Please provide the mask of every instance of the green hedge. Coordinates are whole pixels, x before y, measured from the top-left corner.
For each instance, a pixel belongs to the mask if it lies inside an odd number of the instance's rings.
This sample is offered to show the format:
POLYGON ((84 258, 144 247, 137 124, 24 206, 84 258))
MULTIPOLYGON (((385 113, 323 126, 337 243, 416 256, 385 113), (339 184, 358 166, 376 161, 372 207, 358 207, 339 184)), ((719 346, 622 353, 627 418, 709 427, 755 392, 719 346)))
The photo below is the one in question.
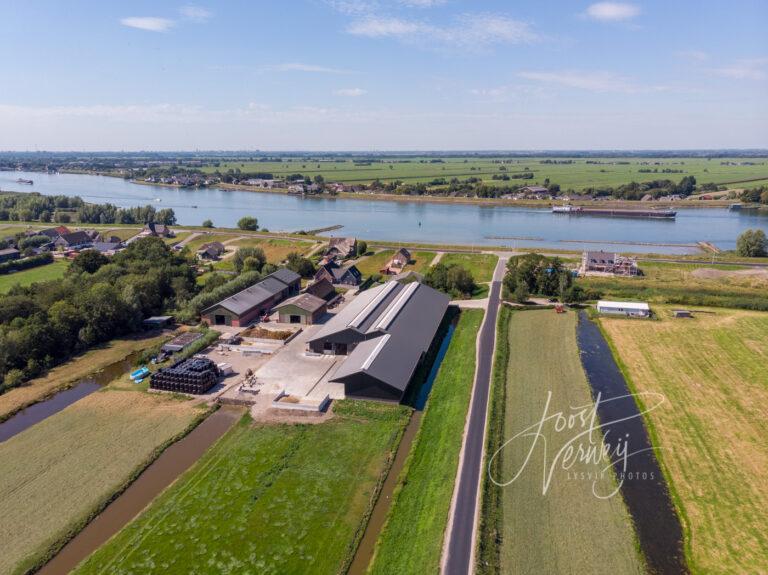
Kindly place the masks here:
POLYGON ((1 275, 24 270, 52 263, 54 259, 52 253, 47 252, 35 256, 7 262, 0 264, 0 275, 1 275))

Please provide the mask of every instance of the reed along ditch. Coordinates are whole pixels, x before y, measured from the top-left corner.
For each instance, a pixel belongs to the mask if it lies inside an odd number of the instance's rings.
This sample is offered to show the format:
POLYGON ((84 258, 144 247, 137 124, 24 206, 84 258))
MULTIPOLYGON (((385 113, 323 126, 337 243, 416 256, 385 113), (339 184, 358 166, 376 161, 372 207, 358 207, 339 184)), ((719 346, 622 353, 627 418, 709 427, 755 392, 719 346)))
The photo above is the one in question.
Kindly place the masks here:
POLYGON ((139 354, 135 352, 128 356, 81 380, 73 386, 60 390, 50 397, 21 410, 0 424, 0 443, 5 441, 53 415, 99 389, 103 386, 124 374, 129 372, 131 367, 139 354))
POLYGON ((394 458, 373 508, 364 532, 347 573, 349 575, 364 575, 373 557, 378 538, 383 528, 392 503, 392 497, 418 431, 427 401, 441 364, 451 342, 458 318, 457 311, 449 309, 430 350, 422 372, 415 375, 415 380, 403 402, 414 408, 401 440, 394 458), (429 366, 428 372, 425 366, 429 366))
POLYGON ((244 412, 242 408, 224 406, 208 417, 186 436, 166 449, 155 461, 144 470, 132 484, 97 516, 77 535, 64 546, 38 573, 46 575, 65 575, 118 532, 143 510, 158 495, 188 469, 221 437, 240 419, 244 412))
POLYGON ((621 492, 633 521, 639 544, 650 572, 662 575, 687 574, 688 570, 684 556, 682 528, 671 499, 669 489, 662 473, 644 424, 643 417, 622 373, 616 363, 609 346, 598 326, 587 318, 582 310, 579 317, 577 335, 582 363, 595 398, 600 394, 600 402, 597 409, 603 432, 610 438, 621 438, 625 441, 629 455, 626 470, 623 459, 619 458, 613 461, 613 466, 618 479, 621 483, 621 492))

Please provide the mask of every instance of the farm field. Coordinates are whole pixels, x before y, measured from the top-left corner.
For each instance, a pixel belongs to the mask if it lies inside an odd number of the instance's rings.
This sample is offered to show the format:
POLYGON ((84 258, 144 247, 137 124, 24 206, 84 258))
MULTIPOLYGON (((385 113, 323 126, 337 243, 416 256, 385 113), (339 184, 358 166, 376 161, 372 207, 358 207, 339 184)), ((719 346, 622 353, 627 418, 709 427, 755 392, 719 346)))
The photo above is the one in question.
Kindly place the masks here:
POLYGON ((9 274, 0 275, 0 294, 4 294, 9 292, 13 286, 20 285, 25 287, 37 282, 41 282, 53 280, 63 277, 69 265, 69 261, 57 260, 52 263, 9 274))
POLYGON ((366 184, 376 179, 383 181, 401 180, 407 183, 429 182, 440 177, 444 179, 477 177, 488 183, 500 182, 492 179, 493 175, 533 172, 533 179, 512 179, 505 183, 542 184, 547 179, 565 189, 580 189, 596 186, 616 186, 633 181, 639 182, 660 179, 680 180, 683 176, 692 175, 701 183, 735 184, 752 180, 749 185, 760 185, 759 180, 768 180, 768 161, 764 158, 718 158, 709 160, 700 158, 565 158, 509 157, 500 156, 495 158, 384 158, 371 162, 356 162, 351 159, 313 161, 309 159, 288 159, 270 162, 222 162, 219 167, 209 166, 202 169, 209 172, 239 169, 244 172, 268 172, 279 178, 297 173, 311 177, 322 175, 326 181, 340 181, 350 184, 366 184))
POLYGON ((85 522, 157 455, 162 448, 190 427, 205 412, 186 401, 139 392, 107 389, 92 394, 8 440, 0 445, 0 530, 2 549, 0 553, 0 573, 23 572, 45 560, 50 552, 79 530, 85 522))
POLYGON ((498 260, 498 256, 491 254, 487 254, 473 253, 469 254, 463 253, 445 253, 439 262, 445 265, 458 264, 466 268, 472 275, 476 283, 483 283, 492 281, 494 271, 498 260))
POLYGON ((269 239, 247 238, 232 242, 228 245, 234 247, 258 247, 264 250, 268 262, 277 264, 285 260, 290 253, 295 252, 302 254, 307 252, 313 244, 306 242, 301 242, 284 239, 269 239))
POLYGON ((749 573, 768 572, 768 538, 765 532, 765 511, 768 507, 768 485, 765 480, 768 469, 768 430, 764 409, 768 402, 768 314, 733 310, 703 310, 692 319, 678 320, 669 317, 670 307, 657 306, 658 321, 634 322, 629 330, 625 320, 601 319, 601 325, 609 337, 620 364, 635 392, 657 392, 666 395, 666 404, 645 415, 671 488, 674 501, 684 524, 686 554, 691 571, 697 573, 749 573))
POLYGON ((438 572, 444 535, 448 518, 457 470, 465 423, 475 372, 475 342, 483 316, 483 310, 466 310, 461 312, 458 324, 431 391, 419 429, 393 495, 393 502, 378 541, 369 573, 390 575, 438 572))
MULTIPOLYGON (((604 466, 577 462, 568 471, 557 465, 545 492, 543 479, 557 452, 582 431, 581 427, 558 433, 550 422, 539 430, 545 439, 525 463, 532 440, 521 439, 508 443, 492 461, 494 478, 505 486, 499 487, 486 481, 480 533, 481 547, 477 565, 479 573, 644 573, 643 563, 636 550, 634 531, 621 495, 599 499, 592 493, 608 494, 616 489, 616 480, 612 472, 597 480, 579 477, 580 473, 596 473, 604 466)), ((540 421, 551 390, 548 413, 574 414, 571 407, 591 405, 591 391, 581 365, 576 339, 576 313, 556 314, 550 310, 514 312, 505 307, 501 313, 497 356, 493 384, 487 461, 509 440, 540 421)))
POLYGON ((169 338, 162 335, 143 338, 122 338, 113 340, 102 346, 90 350, 51 370, 44 376, 32 380, 19 387, 13 388, 0 395, 0 421, 6 419, 14 413, 27 406, 42 400, 59 390, 67 387, 126 358, 132 353, 146 349, 158 344, 169 338))
POLYGON ((380 477, 387 469, 408 418, 409 408, 378 403, 345 401, 335 403, 334 418, 316 425, 254 425, 248 415, 222 438, 204 457, 136 519, 76 569, 77 574, 106 573, 116 574, 166 572, 187 573, 203 566, 220 573, 244 573, 249 568, 258 573, 296 573, 310 570, 319 573, 343 573, 363 531, 380 477))
POLYGON ((768 309, 768 301, 765 296, 768 285, 768 271, 735 265, 731 266, 708 266, 704 264, 690 264, 647 262, 640 262, 640 267, 645 274, 640 277, 629 278, 611 277, 588 277, 579 279, 578 284, 586 288, 593 288, 603 293, 606 298, 625 299, 689 305, 714 305, 724 307, 741 307, 751 309, 768 309))

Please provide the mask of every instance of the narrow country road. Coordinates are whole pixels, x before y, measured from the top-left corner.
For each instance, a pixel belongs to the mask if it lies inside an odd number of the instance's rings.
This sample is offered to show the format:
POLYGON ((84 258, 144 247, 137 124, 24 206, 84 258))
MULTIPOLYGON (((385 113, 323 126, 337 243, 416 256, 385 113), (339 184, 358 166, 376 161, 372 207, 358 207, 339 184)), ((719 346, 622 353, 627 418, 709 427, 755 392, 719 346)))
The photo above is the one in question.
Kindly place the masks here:
POLYGON ((460 467, 448 526, 447 545, 444 550, 443 567, 442 572, 448 575, 465 575, 471 573, 475 544, 480 482, 482 475, 482 470, 488 402, 496 333, 496 328, 500 297, 501 281, 505 269, 506 259, 500 258, 495 270, 485 318, 478 336, 476 374, 469 414, 460 461, 460 467))

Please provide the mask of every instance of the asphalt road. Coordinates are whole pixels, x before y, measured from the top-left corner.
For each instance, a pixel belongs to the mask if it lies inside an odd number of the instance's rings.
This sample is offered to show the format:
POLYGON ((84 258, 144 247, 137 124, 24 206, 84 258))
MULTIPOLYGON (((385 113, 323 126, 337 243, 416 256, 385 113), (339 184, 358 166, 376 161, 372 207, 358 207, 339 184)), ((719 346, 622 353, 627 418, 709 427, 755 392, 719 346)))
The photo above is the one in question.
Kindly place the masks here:
POLYGON ((494 274, 494 280, 491 287, 486 317, 479 335, 477 368, 471 408, 465 441, 462 465, 459 476, 456 499, 451 522, 444 572, 449 575, 465 575, 471 572, 470 563, 473 555, 476 513, 479 495, 479 488, 482 471, 484 440, 497 321, 500 298, 501 281, 504 271, 506 260, 500 259, 494 274))

